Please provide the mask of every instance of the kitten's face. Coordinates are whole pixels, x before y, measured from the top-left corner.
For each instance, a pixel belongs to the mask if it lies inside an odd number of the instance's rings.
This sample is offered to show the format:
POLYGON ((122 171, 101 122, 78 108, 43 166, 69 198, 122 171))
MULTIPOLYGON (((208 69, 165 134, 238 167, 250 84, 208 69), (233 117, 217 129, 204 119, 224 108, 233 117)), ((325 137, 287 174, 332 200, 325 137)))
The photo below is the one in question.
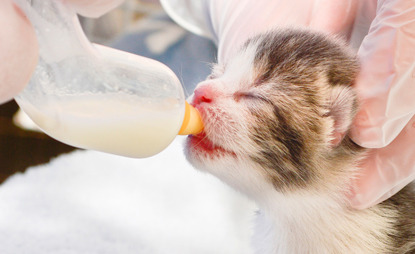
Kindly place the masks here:
POLYGON ((250 192, 260 191, 265 181, 278 190, 301 188, 320 179, 325 173, 318 164, 324 163, 323 158, 339 144, 336 135, 343 135, 351 120, 354 98, 347 87, 356 76, 357 66, 355 59, 334 42, 322 36, 302 31, 290 31, 274 32, 251 39, 228 63, 215 67, 211 76, 196 87, 193 104, 200 112, 205 125, 204 133, 194 136, 189 136, 186 150, 189 161, 198 168, 212 173, 236 188, 250 192), (339 97, 348 105, 339 105, 342 110, 332 109, 337 105, 332 97, 339 97))

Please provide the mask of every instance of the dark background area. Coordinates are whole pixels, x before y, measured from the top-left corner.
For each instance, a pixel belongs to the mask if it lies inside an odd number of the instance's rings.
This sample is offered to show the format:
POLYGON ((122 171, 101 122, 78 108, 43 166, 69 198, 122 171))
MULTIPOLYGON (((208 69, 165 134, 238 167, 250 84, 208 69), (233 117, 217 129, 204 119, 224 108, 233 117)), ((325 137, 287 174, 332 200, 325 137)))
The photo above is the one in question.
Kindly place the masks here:
POLYGON ((11 175, 17 172, 24 172, 28 167, 41 164, 47 163, 53 158, 61 154, 76 150, 73 147, 66 145, 55 140, 40 132, 24 130, 13 124, 13 116, 18 109, 18 107, 14 100, 0 106, 0 184, 11 175))

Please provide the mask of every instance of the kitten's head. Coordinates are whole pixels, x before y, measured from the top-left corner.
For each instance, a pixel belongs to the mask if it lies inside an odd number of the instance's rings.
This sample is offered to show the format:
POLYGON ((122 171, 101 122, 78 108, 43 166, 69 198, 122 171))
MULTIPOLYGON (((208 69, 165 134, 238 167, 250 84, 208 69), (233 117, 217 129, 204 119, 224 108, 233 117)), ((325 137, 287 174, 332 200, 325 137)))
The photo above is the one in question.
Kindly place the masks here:
POLYGON ((252 38, 225 64, 215 66, 210 77, 196 88, 192 103, 201 113, 205 126, 203 134, 188 137, 186 148, 187 157, 194 166, 212 173, 234 187, 249 193, 261 191, 265 181, 280 192, 320 185, 344 172, 333 168, 343 154, 353 154, 349 139, 345 137, 356 110, 356 101, 354 93, 350 86, 356 77, 358 70, 358 65, 355 55, 341 42, 321 34, 300 30, 275 30, 252 38))

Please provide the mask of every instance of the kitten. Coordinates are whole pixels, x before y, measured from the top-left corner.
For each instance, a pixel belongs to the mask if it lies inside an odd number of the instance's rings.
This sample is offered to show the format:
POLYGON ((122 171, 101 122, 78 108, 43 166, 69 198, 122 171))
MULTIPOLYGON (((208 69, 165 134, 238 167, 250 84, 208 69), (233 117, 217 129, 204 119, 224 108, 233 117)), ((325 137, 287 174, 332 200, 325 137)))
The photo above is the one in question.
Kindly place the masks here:
POLYGON ((357 100, 352 85, 358 73, 359 66, 356 55, 341 41, 319 33, 296 29, 270 31, 250 39, 226 64, 215 66, 211 76, 196 88, 192 103, 201 113, 205 126, 203 134, 188 137, 186 145, 186 157, 196 168, 209 172, 256 201, 261 210, 258 214, 253 244, 257 254, 285 253, 415 253, 415 194, 411 187, 407 187, 390 199, 374 207, 364 210, 355 210, 350 207, 347 198, 351 179, 357 175, 357 166, 367 151, 354 143, 347 134, 357 109, 357 100))

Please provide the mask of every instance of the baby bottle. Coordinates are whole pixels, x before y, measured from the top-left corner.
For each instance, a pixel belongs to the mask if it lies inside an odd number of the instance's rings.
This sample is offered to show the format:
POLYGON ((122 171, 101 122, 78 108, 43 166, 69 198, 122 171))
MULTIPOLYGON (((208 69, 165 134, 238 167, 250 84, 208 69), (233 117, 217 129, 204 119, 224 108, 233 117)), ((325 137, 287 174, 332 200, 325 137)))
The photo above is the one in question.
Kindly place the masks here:
POLYGON ((157 61, 98 45, 89 42, 82 30, 76 13, 61 0, 15 0, 16 4, 22 9, 34 26, 39 44, 39 62, 31 79, 24 91, 15 98, 18 104, 43 131, 55 139, 76 147, 95 150, 135 158, 149 157, 161 151, 171 143, 177 134, 187 135, 201 133, 203 126, 197 110, 185 102, 183 89, 177 77, 169 68, 157 61))

